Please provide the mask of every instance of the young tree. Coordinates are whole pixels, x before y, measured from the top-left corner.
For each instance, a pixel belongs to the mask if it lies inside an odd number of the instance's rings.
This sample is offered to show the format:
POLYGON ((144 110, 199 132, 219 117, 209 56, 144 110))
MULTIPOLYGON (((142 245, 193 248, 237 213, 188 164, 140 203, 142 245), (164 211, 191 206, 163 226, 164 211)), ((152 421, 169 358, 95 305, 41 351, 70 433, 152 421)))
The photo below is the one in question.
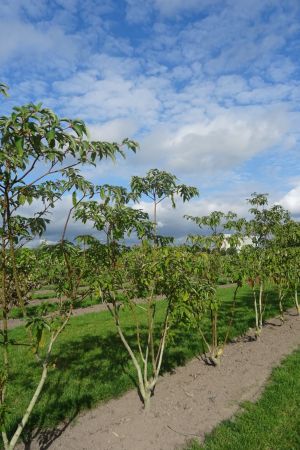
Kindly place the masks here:
POLYGON ((152 200, 153 204, 153 219, 156 235, 157 225, 157 206, 168 197, 171 201, 172 207, 176 207, 175 197, 178 196, 185 202, 190 200, 194 197, 200 195, 197 188, 177 183, 178 180, 176 176, 170 173, 156 169, 152 169, 147 172, 146 177, 133 176, 131 182, 131 188, 133 196, 137 199, 140 199, 142 195, 144 195, 152 200))
POLYGON ((129 355, 136 370, 139 391, 143 401, 145 410, 149 409, 150 400, 153 395, 161 371, 168 335, 177 310, 186 299, 195 295, 191 281, 191 266, 187 262, 190 255, 177 248, 153 246, 145 240, 142 245, 130 252, 125 253, 122 258, 118 258, 118 269, 105 274, 100 282, 102 299, 108 306, 114 319, 119 336, 129 355), (135 341, 130 339, 122 322, 122 309, 130 311, 135 329, 135 341), (163 310, 163 318, 159 319, 159 311, 163 310))
POLYGON ((187 252, 182 252, 179 248, 151 246, 147 238, 153 238, 153 226, 146 213, 140 210, 131 208, 127 204, 131 197, 122 187, 105 187, 100 190, 102 203, 94 202, 82 202, 76 210, 76 218, 84 222, 90 221, 98 231, 104 232, 106 243, 106 250, 98 261, 92 261, 89 279, 89 284, 94 287, 100 298, 107 306, 114 320, 118 334, 131 359, 136 371, 139 391, 144 403, 144 408, 148 409, 161 370, 167 338, 174 312, 182 300, 193 293, 190 281, 190 270, 187 264, 187 252), (134 342, 130 339, 122 322, 122 311, 128 308, 135 326, 134 342), (123 251, 123 239, 134 231, 143 243, 129 250, 123 251), (163 303, 164 310, 162 322, 157 318, 157 301, 159 297, 163 303), (143 325, 146 321, 145 329, 143 325))
POLYGON ((274 205, 268 209, 268 198, 267 194, 261 194, 253 193, 250 199, 247 200, 251 207, 249 211, 253 217, 245 224, 245 237, 252 240, 252 244, 243 247, 241 254, 248 276, 248 280, 249 284, 252 288, 253 292, 256 326, 256 338, 260 336, 263 325, 264 303, 264 294, 265 286, 270 278, 271 271, 273 270, 270 257, 272 253, 275 233, 277 227, 286 223, 290 220, 289 213, 279 205, 274 205))
POLYGON ((278 289, 279 301, 279 305, 281 313, 281 317, 283 317, 282 298, 291 292, 294 297, 295 306, 299 315, 300 315, 300 308, 298 298, 298 292, 300 280, 300 223, 290 219, 288 222, 276 226, 274 234, 273 245, 274 250, 273 257, 275 267, 274 272, 275 283, 282 287, 278 289))
MULTIPOLYGON (((22 291, 20 271, 18 269, 18 259, 19 249, 29 240, 43 233, 49 221, 45 215, 64 194, 79 189, 84 195, 91 195, 91 185, 79 176, 78 167, 83 164, 95 164, 96 159, 113 158, 119 153, 125 155, 118 143, 96 142, 89 141, 85 124, 81 121, 65 118, 61 119, 49 109, 40 105, 29 104, 21 107, 15 107, 11 115, 0 117, 0 203, 1 225, 0 229, 1 249, 1 311, 2 317, 1 344, 1 355, 3 362, 0 372, 0 423, 5 450, 14 448, 22 432, 37 401, 46 380, 52 348, 59 335, 63 331, 72 311, 61 310, 61 315, 55 320, 48 321, 42 316, 28 322, 28 328, 37 361, 41 367, 41 378, 29 404, 15 432, 9 437, 6 429, 7 393, 11 380, 10 373, 10 347, 14 343, 9 339, 8 321, 10 308, 13 303, 11 285, 15 287, 15 303, 22 308, 24 317, 27 315, 24 295, 22 291), (41 209, 30 215, 22 215, 22 207, 34 201, 41 209), (49 334, 47 352, 39 353, 41 337, 44 331, 49 334)), ((126 139, 123 144, 135 151, 137 144, 126 139)), ((74 206, 79 202, 74 198, 74 206)), ((0 89, 5 92, 3 84, 0 89)))
MULTIPOLYGON (((233 223, 237 228, 236 214, 229 212, 226 214, 220 211, 214 211, 208 215, 201 217, 185 216, 188 220, 192 220, 195 223, 202 229, 204 228, 204 233, 187 237, 192 244, 196 257, 194 263, 196 269, 195 274, 198 285, 198 296, 186 303, 187 308, 186 313, 188 321, 198 330, 208 353, 207 361, 211 364, 218 365, 230 332, 233 320, 233 316, 229 319, 227 330, 223 341, 219 340, 218 319, 220 308, 222 301, 221 297, 217 295, 217 287, 220 278, 224 278, 227 272, 227 262, 224 252, 224 246, 225 240, 224 229, 229 229, 233 228, 233 223), (202 330, 202 324, 204 317, 208 313, 211 325, 210 339, 206 338, 202 330)), ((241 285, 238 273, 233 270, 233 264, 230 269, 230 274, 237 284, 234 292, 232 308, 232 315, 234 311, 238 290, 241 285)), ((239 235, 232 235, 230 239, 231 245, 231 250, 235 250, 240 241, 239 235)))

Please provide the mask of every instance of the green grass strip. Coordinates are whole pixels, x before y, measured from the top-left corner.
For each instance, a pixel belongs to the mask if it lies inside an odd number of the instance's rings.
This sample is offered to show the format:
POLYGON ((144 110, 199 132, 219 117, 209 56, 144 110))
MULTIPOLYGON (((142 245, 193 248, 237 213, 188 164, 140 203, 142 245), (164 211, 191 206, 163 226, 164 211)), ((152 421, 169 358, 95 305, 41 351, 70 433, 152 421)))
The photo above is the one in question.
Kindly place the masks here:
POLYGON ((200 445, 195 442, 193 442, 186 447, 186 450, 293 450, 300 449, 300 349, 286 358, 279 368, 274 369, 272 375, 262 396, 257 403, 246 402, 242 404, 243 412, 231 420, 223 422, 206 438, 204 445, 200 445))
MULTIPOLYGON (((30 302, 26 308, 27 316, 29 317, 33 317, 37 315, 41 312, 42 308, 46 308, 47 313, 52 313, 59 310, 59 298, 56 303, 47 302, 46 298, 41 304, 37 305, 30 306, 30 302)), ((85 308, 99 304, 99 299, 92 297, 88 297, 81 300, 81 299, 74 301, 74 309, 79 308, 85 308)), ((13 307, 9 313, 9 319, 23 319, 23 310, 19 307, 13 307)), ((2 317, 0 313, 0 320, 2 317)))

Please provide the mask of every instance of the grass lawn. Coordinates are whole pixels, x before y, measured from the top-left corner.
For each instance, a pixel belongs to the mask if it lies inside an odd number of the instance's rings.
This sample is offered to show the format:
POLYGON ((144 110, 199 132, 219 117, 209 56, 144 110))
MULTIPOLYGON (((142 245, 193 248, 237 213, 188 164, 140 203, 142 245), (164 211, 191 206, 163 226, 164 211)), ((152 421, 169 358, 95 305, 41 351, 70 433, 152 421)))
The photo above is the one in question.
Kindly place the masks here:
MULTIPOLYGON (((53 297, 53 295, 44 299, 38 298, 41 300, 45 300, 39 305, 34 305, 30 306, 30 302, 26 308, 27 316, 30 317, 37 315, 42 308, 46 308, 47 313, 56 312, 59 308, 59 299, 57 299, 57 303, 51 303, 46 300, 53 297)), ((88 297, 74 301, 74 308, 86 308, 95 305, 99 303, 98 299, 93 297, 88 297)), ((14 319, 23 318, 23 310, 19 307, 13 307, 9 313, 9 318, 14 319)), ((1 312, 0 314, 0 320, 1 318, 1 312)))
POLYGON ((56 296, 56 292, 54 291, 49 292, 45 293, 37 291, 32 294, 31 298, 35 300, 36 299, 42 300, 44 299, 55 298, 56 296))
MULTIPOLYGON (((71 420, 82 410, 122 394, 127 390, 135 386, 135 372, 127 354, 116 333, 113 321, 109 313, 105 311, 72 318, 66 330, 60 337, 54 349, 52 360, 53 367, 49 370, 49 375, 41 397, 32 415, 27 429, 27 433, 36 428, 52 427, 64 419, 71 420)), ((10 386, 8 393, 9 409, 11 413, 8 417, 8 425, 14 428, 35 389, 41 370, 37 365, 31 351, 25 346, 13 344, 10 348, 12 373, 10 386)), ((202 343, 197 335, 191 335, 191 331, 183 330, 182 327, 172 333, 169 339, 163 365, 163 371, 169 371, 178 365, 182 365, 195 355, 203 352, 202 343)), ((253 324, 252 294, 248 287, 243 287, 239 292, 236 308, 235 321, 232 331, 231 337, 242 334, 253 324)), ((220 288, 217 294, 223 297, 223 306, 220 315, 220 334, 224 333, 229 317, 233 292, 233 288, 220 288)), ((121 318, 130 341, 134 342, 134 327, 128 311, 124 311, 121 318)), ((18 342, 26 342, 27 336, 24 326, 10 331, 10 338, 18 342)), ((278 314, 277 308, 272 305, 270 293, 266 309, 266 318, 278 314)), ((163 301, 157 304, 158 322, 162 320, 165 305, 163 301)), ((143 311, 139 309, 141 316, 143 311)))
POLYGON ((254 404, 249 402, 242 404, 243 412, 231 421, 226 421, 221 424, 207 437, 203 446, 200 445, 195 442, 187 446, 185 450, 295 450, 300 449, 300 349, 289 356, 288 356, 280 366, 274 370, 265 390, 260 400, 254 404))
MULTIPOLYGON (((46 290, 50 292, 45 292, 46 288, 44 287, 43 289, 39 289, 33 292, 31 298, 35 300, 36 299, 40 299, 40 300, 52 298, 56 298, 56 293, 55 289, 48 289, 46 290)), ((88 289, 87 288, 86 286, 80 286, 78 290, 82 292, 88 289)))

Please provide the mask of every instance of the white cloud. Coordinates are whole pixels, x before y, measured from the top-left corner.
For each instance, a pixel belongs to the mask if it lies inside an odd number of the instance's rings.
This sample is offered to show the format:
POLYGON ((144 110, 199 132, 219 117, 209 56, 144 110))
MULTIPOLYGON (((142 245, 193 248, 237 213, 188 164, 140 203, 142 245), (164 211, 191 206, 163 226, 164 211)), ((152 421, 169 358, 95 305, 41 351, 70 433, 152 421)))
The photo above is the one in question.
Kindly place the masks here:
MULTIPOLYGON (((180 198, 176 200, 176 209, 172 208, 170 201, 166 200, 158 205, 157 210, 158 233, 164 235, 173 236, 181 241, 185 240, 187 235, 199 232, 199 227, 192 222, 183 217, 187 215, 202 217, 216 210, 226 212, 231 211, 235 212, 240 216, 247 216, 248 206, 242 196, 237 201, 237 197, 227 193, 227 194, 220 195, 208 198, 201 198, 201 193, 199 199, 194 199, 189 202, 183 203, 180 198)), ((135 207, 145 210, 152 219, 153 216, 153 205, 149 202, 143 201, 135 207)))
MULTIPOLYGON (((62 235, 69 211, 72 207, 72 195, 65 195, 55 206, 53 209, 49 209, 47 214, 45 217, 51 222, 47 225, 47 229, 42 238, 53 243, 62 239, 62 235)), ((76 222, 72 217, 68 223, 65 236, 65 240, 73 240, 78 234, 95 234, 95 231, 88 222, 85 226, 79 221, 76 222)), ((18 213, 27 217, 32 217, 33 214, 43 209, 41 201, 35 201, 30 205, 26 205, 22 207, 18 213)))
POLYGON ((170 125, 161 126, 155 131, 146 137, 141 146, 142 150, 137 159, 145 162, 148 166, 155 161, 177 174, 188 174, 215 173, 219 171, 232 169, 247 160, 275 145, 279 145, 283 140, 288 130, 287 116, 283 112, 253 108, 237 108, 230 111, 224 110, 211 119, 205 118, 201 121, 177 127, 170 125))
MULTIPOLYGON (((243 0, 144 0, 126 0, 128 21, 143 24, 129 28, 128 22, 124 25, 123 9, 108 0, 102 1, 57 0, 56 7, 45 1, 2 0, 0 23, 0 39, 5 43, 0 50, 1 79, 6 80, 11 75, 14 84, 10 100, 5 100, 5 105, 23 101, 41 100, 61 115, 83 118, 90 126, 92 138, 118 141, 125 137, 136 138, 141 144, 141 152, 114 166, 103 161, 98 168, 85 171, 89 177, 117 183, 120 176, 127 182, 132 173, 140 175, 149 168, 158 167, 196 181, 200 188, 203 177, 212 189, 222 179, 232 186, 232 177, 248 180, 267 177, 269 185, 263 190, 275 189, 272 177, 282 175, 283 184, 297 169, 297 157, 290 154, 297 151, 299 137, 299 89, 297 53, 300 3, 288 0, 252 0, 251 7, 243 0), (270 161, 271 152, 277 159, 270 161)), ((293 208, 297 187, 283 197, 293 208)), ((170 222, 162 214, 162 227, 170 222)), ((210 196, 210 205, 216 201, 210 196)))
POLYGON ((292 215, 296 217, 300 217, 300 183, 293 188, 283 196, 279 202, 282 206, 290 211, 292 215))
POLYGON ((17 20, 6 21, 3 17, 0 21, 0 38, 1 42, 5 42, 5 45, 1 45, 0 54, 0 61, 2 65, 6 64, 10 61, 18 61, 18 65, 22 61, 31 64, 32 68, 42 64, 44 68, 48 66, 54 66, 61 69, 66 69, 75 63, 77 56, 77 50, 78 38, 74 36, 66 36, 62 28, 51 24, 44 23, 39 26, 17 20))
POLYGON ((137 124, 133 120, 127 119, 118 119, 106 122, 102 125, 93 125, 89 126, 90 135, 92 140, 108 141, 121 142, 124 138, 133 136, 137 130, 137 124))
MULTIPOLYGON (((99 79, 95 76, 87 83, 82 75, 81 80, 76 79, 77 87, 81 86, 81 90, 76 94, 68 96, 64 95, 68 92, 69 79, 56 85, 63 94, 60 98, 60 104, 67 113, 81 117, 86 120, 93 118, 94 122, 102 122, 106 120, 120 118, 133 118, 141 122, 149 124, 156 119, 160 104, 154 91, 144 86, 142 79, 130 80, 117 76, 113 78, 99 79)), ((86 77, 91 76, 87 74, 86 77)))

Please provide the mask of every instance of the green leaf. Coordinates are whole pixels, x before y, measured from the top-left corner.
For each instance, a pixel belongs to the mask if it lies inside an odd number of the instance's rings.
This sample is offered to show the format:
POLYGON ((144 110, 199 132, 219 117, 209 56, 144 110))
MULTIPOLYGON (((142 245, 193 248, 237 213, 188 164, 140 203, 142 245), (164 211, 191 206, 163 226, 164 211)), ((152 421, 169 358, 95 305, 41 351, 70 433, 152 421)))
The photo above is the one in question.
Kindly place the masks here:
POLYGON ((26 196, 22 194, 19 194, 18 199, 20 205, 24 205, 26 201, 26 196))
POLYGON ((24 152, 23 149, 23 138, 19 137, 18 136, 15 140, 15 145, 19 156, 22 157, 24 152))

